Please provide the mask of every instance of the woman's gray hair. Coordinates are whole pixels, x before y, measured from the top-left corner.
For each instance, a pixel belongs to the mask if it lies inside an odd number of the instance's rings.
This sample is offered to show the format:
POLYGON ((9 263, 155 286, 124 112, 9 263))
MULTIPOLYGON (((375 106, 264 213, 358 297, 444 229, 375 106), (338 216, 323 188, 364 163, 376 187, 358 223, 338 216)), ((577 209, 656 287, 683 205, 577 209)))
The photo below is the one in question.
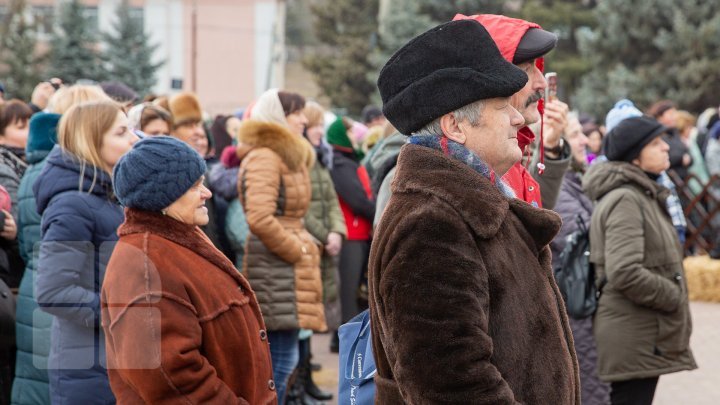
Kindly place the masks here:
MULTIPOLYGON (((484 108, 484 100, 479 100, 459 108, 452 112, 458 122, 461 122, 466 120, 474 127, 479 125, 482 111, 484 108)), ((441 117, 439 117, 427 124, 422 128, 414 133, 420 135, 428 135, 443 136, 441 125, 441 117)))

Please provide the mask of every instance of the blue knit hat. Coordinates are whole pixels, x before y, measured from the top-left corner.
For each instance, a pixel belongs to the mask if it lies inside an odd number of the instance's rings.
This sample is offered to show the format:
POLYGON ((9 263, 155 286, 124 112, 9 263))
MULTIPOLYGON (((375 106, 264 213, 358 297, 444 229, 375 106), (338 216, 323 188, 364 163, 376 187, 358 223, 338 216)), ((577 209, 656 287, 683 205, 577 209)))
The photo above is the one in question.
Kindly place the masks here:
POLYGON ((618 101, 608 113, 605 121, 606 131, 609 132, 622 121, 628 118, 642 116, 643 114, 640 110, 636 108, 632 101, 627 99, 623 99, 618 101))
POLYGON ((185 143, 175 138, 166 136, 155 136, 146 138, 136 143, 130 151, 121 158, 114 168, 113 181, 116 197, 125 207, 157 212, 169 206, 187 192, 206 172, 206 165, 204 160, 198 153, 185 143))
POLYGON ((33 115, 29 122, 29 133, 26 148, 27 153, 39 151, 51 151, 57 142, 57 127, 61 116, 60 114, 40 112, 33 115))

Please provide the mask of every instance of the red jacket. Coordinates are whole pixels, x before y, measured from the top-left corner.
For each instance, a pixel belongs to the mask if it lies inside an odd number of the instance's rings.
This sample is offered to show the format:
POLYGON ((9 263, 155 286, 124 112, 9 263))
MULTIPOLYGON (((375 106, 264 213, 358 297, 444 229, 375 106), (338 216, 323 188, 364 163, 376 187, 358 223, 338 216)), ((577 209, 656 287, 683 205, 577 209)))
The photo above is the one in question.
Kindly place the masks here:
MULTIPOLYGON (((350 206, 342 197, 338 196, 339 203, 344 216, 347 228, 347 240, 369 240, 370 238, 372 227, 372 222, 366 218, 354 212, 350 206)), ((373 196, 370 185, 370 180, 367 172, 364 166, 360 165, 357 170, 357 176, 361 183, 368 199, 373 199, 373 196)))
MULTIPOLYGON (((488 14, 467 16, 458 13, 453 20, 470 19, 476 20, 484 26, 495 42, 504 58, 512 63, 516 49, 523 35, 531 28, 542 28, 537 24, 500 15, 492 15, 488 14)), ((517 197, 537 207, 542 207, 539 185, 521 162, 517 162, 502 178, 513 190, 517 197)), ((524 155, 528 145, 534 141, 535 135, 527 126, 518 131, 518 144, 524 155)), ((535 65, 543 72, 544 58, 538 58, 535 65)), ((544 110, 543 105, 544 100, 539 100, 538 109, 542 115, 544 110)))

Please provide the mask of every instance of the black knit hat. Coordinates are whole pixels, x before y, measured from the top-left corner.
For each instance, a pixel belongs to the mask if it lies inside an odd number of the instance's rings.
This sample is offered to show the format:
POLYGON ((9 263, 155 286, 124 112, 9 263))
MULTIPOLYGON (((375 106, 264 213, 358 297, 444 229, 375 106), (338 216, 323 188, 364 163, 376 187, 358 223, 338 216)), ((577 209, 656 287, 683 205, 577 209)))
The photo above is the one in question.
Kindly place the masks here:
POLYGON ((604 149, 606 157, 611 161, 620 161, 631 162, 639 156, 642 149, 657 137, 668 131, 668 128, 664 126, 651 117, 646 116, 628 118, 622 121, 607 134, 604 140, 604 149))
POLYGON ((479 100, 501 97, 509 97, 524 87, 528 79, 526 73, 503 58, 493 40, 483 26, 474 20, 459 20, 442 24, 414 38, 394 54, 381 70, 378 80, 378 87, 384 104, 383 111, 387 119, 403 134, 411 134, 442 115, 479 100))

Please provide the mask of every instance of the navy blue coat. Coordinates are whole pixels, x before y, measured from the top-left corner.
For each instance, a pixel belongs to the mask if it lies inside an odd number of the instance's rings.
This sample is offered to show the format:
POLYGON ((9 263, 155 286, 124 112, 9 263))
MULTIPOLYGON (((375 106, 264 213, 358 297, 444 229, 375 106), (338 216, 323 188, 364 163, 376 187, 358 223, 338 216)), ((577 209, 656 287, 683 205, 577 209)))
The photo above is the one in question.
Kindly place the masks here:
POLYGON ((52 324, 50 357, 48 361, 51 399, 53 404, 111 404, 115 402, 105 368, 105 339, 100 323, 100 294, 105 268, 117 238, 116 230, 124 219, 122 210, 113 197, 110 175, 89 165, 83 171, 79 162, 56 146, 48 157, 46 165, 33 187, 38 213, 42 215, 41 233, 42 239, 37 267, 36 290, 37 301, 41 309, 55 316, 52 324))

